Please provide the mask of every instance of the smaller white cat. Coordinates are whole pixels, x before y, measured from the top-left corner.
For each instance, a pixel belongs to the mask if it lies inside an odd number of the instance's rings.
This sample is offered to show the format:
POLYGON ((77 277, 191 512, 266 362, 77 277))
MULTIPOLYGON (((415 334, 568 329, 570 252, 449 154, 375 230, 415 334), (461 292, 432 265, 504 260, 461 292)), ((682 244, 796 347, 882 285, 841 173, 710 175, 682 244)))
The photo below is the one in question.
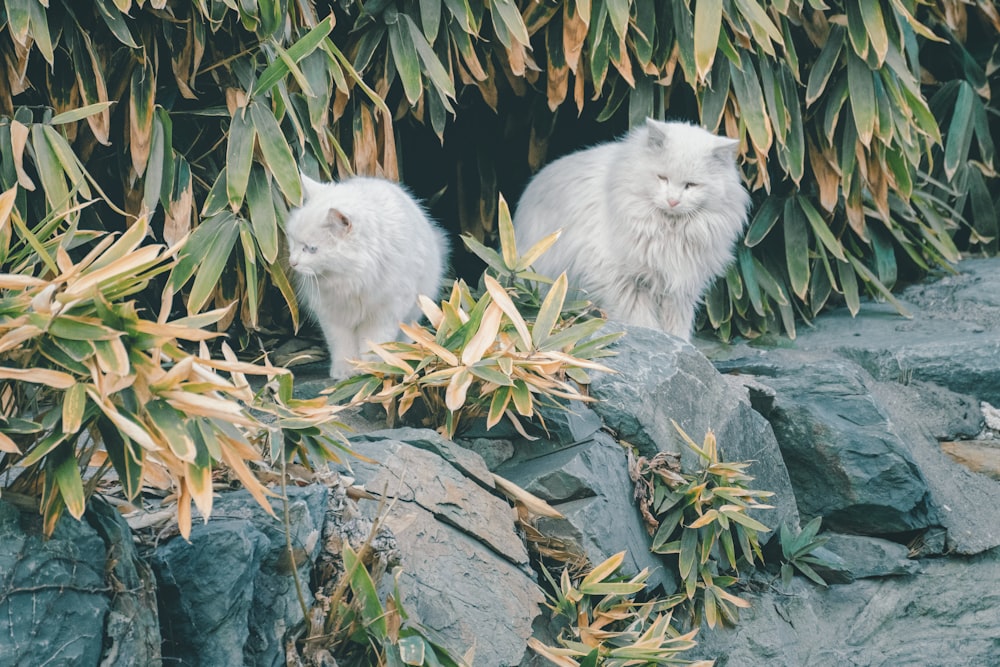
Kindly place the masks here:
POLYGON ((326 339, 331 359, 330 376, 339 379, 351 374, 350 359, 359 358, 370 342, 383 342, 398 339, 400 322, 419 319, 421 315, 417 299, 420 293, 436 299, 440 290, 448 252, 448 242, 444 233, 405 189, 397 184, 380 178, 356 177, 339 182, 319 183, 302 174, 301 178, 304 197, 303 205, 290 213, 286 226, 290 265, 296 275, 297 291, 302 303, 319 324, 326 339))
POLYGON ((649 120, 622 139, 570 154, 549 164, 532 179, 520 200, 513 220, 518 248, 525 248, 563 227, 561 238, 535 264, 535 270, 554 277, 565 270, 570 283, 582 290, 611 317, 642 326, 657 328, 689 341, 696 304, 711 281, 722 274, 733 256, 732 246, 746 224, 749 196, 742 185, 736 161, 738 142, 685 123, 649 120))

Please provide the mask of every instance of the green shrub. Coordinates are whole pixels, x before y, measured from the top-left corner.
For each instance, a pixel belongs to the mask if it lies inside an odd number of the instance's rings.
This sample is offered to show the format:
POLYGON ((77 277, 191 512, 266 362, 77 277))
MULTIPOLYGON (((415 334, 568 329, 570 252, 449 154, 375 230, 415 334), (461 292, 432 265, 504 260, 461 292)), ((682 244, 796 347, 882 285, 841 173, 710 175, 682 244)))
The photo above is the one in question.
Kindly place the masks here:
POLYGON ((703 616, 711 628, 721 619, 731 624, 737 621, 737 609, 750 604, 726 590, 739 581, 739 566, 750 567, 763 563, 758 534, 771 529, 748 515, 748 510, 772 509, 760 501, 771 496, 773 492, 752 490, 746 484, 754 479, 745 473, 748 463, 721 462, 714 434, 709 430, 700 447, 675 424, 676 428, 689 448, 697 454, 703 467, 687 473, 681 472, 679 456, 662 453, 647 461, 644 457, 631 462, 631 474, 637 485, 636 497, 652 537, 651 551, 669 556, 680 577, 683 599, 689 603, 693 620, 699 623, 703 616))
POLYGON ((558 584, 549 576, 549 583, 553 592, 548 594, 553 621, 558 633, 558 647, 550 646, 533 637, 528 640, 529 647, 559 667, 578 667, 584 665, 601 665, 605 667, 624 667, 628 665, 690 665, 694 667, 711 667, 713 661, 687 661, 681 654, 697 645, 694 639, 697 629, 681 634, 672 624, 672 609, 678 601, 653 598, 642 602, 639 597, 646 591, 647 570, 632 577, 624 577, 618 572, 626 552, 620 552, 592 568, 587 575, 575 581, 565 568, 558 584))
POLYGON ((324 402, 292 399, 291 373, 283 369, 239 361, 227 344, 221 344, 221 358, 211 356, 205 342, 219 335, 205 329, 225 316, 229 308, 171 320, 168 298, 158 317, 149 318, 134 297, 177 263, 172 256, 180 249, 142 244, 149 227, 141 217, 120 237, 79 232, 68 219, 50 218, 31 229, 13 206, 17 186, 0 196, 0 262, 8 272, 0 274, 0 469, 10 492, 40 498, 45 532, 50 534, 64 508, 79 520, 87 499, 110 468, 115 470, 123 496, 132 501, 146 485, 176 493, 178 529, 185 538, 190 533, 192 500, 207 520, 212 508, 213 470, 223 464, 268 511, 267 492, 249 466, 263 458, 262 449, 270 446, 275 460, 297 456, 306 460, 336 459, 344 445, 336 440, 335 409, 324 402), (252 390, 246 376, 261 376, 267 383, 262 391, 252 390))

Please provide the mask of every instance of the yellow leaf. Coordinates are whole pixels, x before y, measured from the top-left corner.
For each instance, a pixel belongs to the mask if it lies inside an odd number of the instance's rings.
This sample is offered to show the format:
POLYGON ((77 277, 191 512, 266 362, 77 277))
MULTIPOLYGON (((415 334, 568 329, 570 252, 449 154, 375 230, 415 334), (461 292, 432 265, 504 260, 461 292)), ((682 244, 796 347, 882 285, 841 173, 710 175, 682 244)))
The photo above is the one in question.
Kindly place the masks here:
POLYGON ((521 340, 524 350, 531 350, 531 336, 526 324, 507 292, 495 279, 488 275, 483 275, 484 283, 489 293, 495 302, 508 317, 514 326, 521 340))
POLYGON ((435 329, 439 328, 444 316, 442 311, 435 302, 428 297, 422 294, 418 296, 418 300, 421 310, 435 329))
POLYGON ((180 481, 180 486, 177 509, 178 529, 181 535, 185 540, 190 541, 191 521, 191 500, 190 493, 183 478, 180 481))
POLYGON ((563 515, 542 499, 527 491, 510 481, 493 473, 493 478, 496 488, 513 501, 522 505, 533 515, 555 518, 563 518, 563 515))
POLYGON ((120 432, 144 448, 150 451, 158 451, 163 448, 154 441, 149 432, 144 428, 120 413, 115 406, 105 402, 97 392, 88 385, 85 392, 102 411, 120 432))
POLYGON ((453 366, 459 365, 458 359, 451 351, 436 343, 426 330, 418 326, 413 326, 405 324, 400 324, 400 330, 419 344, 435 354, 447 363, 453 366))
POLYGON ((0 367, 0 379, 9 379, 37 384, 43 384, 58 389, 68 389, 76 383, 75 378, 70 374, 60 371, 36 368, 19 369, 0 367))
POLYGON ((462 353, 462 364, 471 365, 481 360, 484 355, 496 342, 503 312, 495 300, 486 307, 478 331, 466 345, 462 353))
POLYGON ((31 276, 16 274, 0 274, 0 289, 8 289, 19 290, 44 285, 47 281, 31 276))
POLYGON ((464 404, 466 399, 467 393, 473 379, 472 374, 465 368, 461 368, 451 379, 446 390, 445 400, 446 406, 450 411, 455 412, 459 410, 464 404))
POLYGON ((15 454, 21 454, 20 450, 10 437, 0 431, 0 451, 15 454))
POLYGON ((15 185, 0 195, 0 229, 3 229, 9 222, 9 218, 15 202, 17 191, 17 185, 15 185))

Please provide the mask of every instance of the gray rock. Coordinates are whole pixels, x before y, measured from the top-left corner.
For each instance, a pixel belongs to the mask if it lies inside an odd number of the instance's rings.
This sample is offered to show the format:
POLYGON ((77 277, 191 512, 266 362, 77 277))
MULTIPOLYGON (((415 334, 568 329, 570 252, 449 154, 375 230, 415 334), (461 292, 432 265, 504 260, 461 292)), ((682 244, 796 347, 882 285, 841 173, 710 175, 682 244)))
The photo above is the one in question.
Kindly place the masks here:
POLYGON ((938 442, 932 437, 919 391, 911 387, 890 383, 877 383, 871 386, 873 398, 879 402, 890 416, 896 430, 908 444, 914 460, 921 470, 930 490, 938 524, 946 529, 945 551, 968 555, 974 554, 1000 546, 1000 526, 995 513, 986 509, 1000 507, 1000 483, 984 475, 978 474, 955 462, 943 452, 938 442))
POLYGON ((495 471, 504 463, 511 459, 516 452, 513 444, 509 439, 479 437, 470 439, 462 438, 456 439, 457 444, 478 454, 483 460, 485 464, 491 471, 495 471))
POLYGON ((0 665, 15 667, 34 667, 38 665, 96 665, 101 661, 104 630, 112 590, 105 580, 106 548, 99 534, 86 521, 78 521, 67 515, 60 518, 50 539, 41 537, 40 520, 37 515, 23 515, 12 505, 0 500, 0 618, 4 619, 0 649, 0 665))
POLYGON ((808 516, 824 516, 824 525, 832 529, 869 534, 896 533, 926 528, 938 520, 931 507, 927 482, 913 458, 908 445, 898 435, 894 424, 871 394, 869 377, 861 368, 846 360, 821 358, 787 350, 773 350, 764 355, 740 362, 725 362, 721 367, 753 375, 756 381, 771 388, 775 393, 769 417, 787 467, 801 512, 808 516))
POLYGON ((99 497, 91 497, 86 516, 106 544, 109 581, 112 588, 111 603, 105 627, 104 651, 100 667, 131 667, 137 665, 155 665, 161 662, 161 636, 157 610, 156 581, 149 564, 141 559, 133 542, 131 530, 120 513, 99 497))
MULTIPOLYGON (((693 346, 662 332, 631 326, 626 334, 612 349, 618 354, 603 361, 617 374, 594 374, 590 394, 600 400, 592 407, 622 440, 636 446, 642 455, 651 456, 658 451, 680 452, 684 469, 695 469, 701 466, 696 455, 684 443, 672 424, 673 419, 696 443, 701 443, 706 432, 711 428, 716 433, 722 460, 753 462, 747 472, 754 477, 753 488, 775 492, 771 502, 777 509, 754 515, 766 525, 776 527, 782 523, 798 527, 798 511, 788 472, 769 424, 752 406, 748 392, 737 380, 720 375, 706 358, 693 346)), ((763 537, 765 542, 773 536, 773 532, 763 537)))
MULTIPOLYGON (((384 523, 395 536, 402 559, 400 582, 404 608, 411 617, 437 634, 454 654, 463 655, 471 647, 475 647, 475 665, 516 665, 521 661, 543 596, 528 565, 528 553, 516 530, 513 511, 507 502, 486 490, 483 475, 466 476, 466 471, 487 470, 478 456, 451 443, 430 431, 410 430, 384 433, 385 439, 377 441, 373 435, 351 440, 355 451, 380 463, 351 462, 353 472, 369 493, 389 496, 384 523), (443 450, 451 462, 439 454, 443 450)), ((377 511, 377 503, 367 502, 360 507, 371 516, 377 511)))
POLYGON ((919 562, 909 558, 909 550, 903 545, 883 539, 862 536, 832 533, 826 533, 828 539, 823 548, 841 558, 852 579, 889 576, 912 575, 918 572, 920 568, 919 562))
POLYGON ((650 539, 639 513, 633 502, 633 485, 629 476, 626 453, 608 434, 598 433, 593 438, 544 456, 537 456, 500 469, 500 474, 547 501, 563 515, 564 519, 540 518, 536 525, 544 535, 560 540, 568 546, 570 552, 586 557, 594 566, 625 548, 627 555, 622 567, 626 574, 634 574, 645 568, 650 570, 650 587, 661 585, 668 594, 676 590, 676 578, 657 556, 650 552, 650 539))
MULTIPOLYGON (((158 546, 151 561, 160 584, 160 610, 164 633, 164 654, 188 665, 258 665, 270 667, 284 664, 284 643, 290 630, 303 620, 292 570, 297 568, 307 606, 313 599, 308 587, 310 569, 320 545, 327 490, 322 485, 288 489, 288 507, 293 553, 288 553, 283 520, 266 514, 246 491, 224 494, 214 505, 210 522, 193 526, 190 543, 178 537, 158 546)), ((278 517, 283 517, 283 503, 278 498, 271 503, 278 517)))
POLYGON ((825 589, 812 585, 802 577, 795 577, 789 593, 783 595, 767 587, 760 593, 742 592, 752 607, 741 611, 739 624, 734 628, 702 629, 696 639, 700 643, 691 657, 717 658, 716 667, 800 667, 805 664, 814 667, 880 667, 948 665, 995 665, 1000 624, 1000 587, 993 584, 1000 580, 1000 555, 995 550, 967 559, 933 559, 923 563, 923 572, 909 577, 869 578, 825 589), (983 582, 971 588, 961 582, 983 582))
POLYGON ((959 274, 908 287, 898 295, 914 316, 911 320, 902 319, 891 305, 865 302, 857 318, 851 318, 847 310, 836 310, 823 315, 814 329, 801 332, 795 344, 798 349, 837 353, 858 362, 878 380, 903 383, 913 380, 926 381, 958 393, 996 404, 1000 401, 1000 275, 997 259, 969 259, 958 264, 959 274))

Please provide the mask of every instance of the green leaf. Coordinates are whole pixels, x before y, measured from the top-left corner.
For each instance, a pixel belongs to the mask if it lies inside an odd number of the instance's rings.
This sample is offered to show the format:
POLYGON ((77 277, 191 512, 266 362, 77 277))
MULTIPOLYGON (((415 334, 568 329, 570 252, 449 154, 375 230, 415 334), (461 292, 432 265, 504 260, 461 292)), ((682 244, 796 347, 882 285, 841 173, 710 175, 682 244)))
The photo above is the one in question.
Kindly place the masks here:
POLYGON ((96 7, 100 16, 105 23, 118 40, 123 44, 134 49, 140 48, 132 36, 130 31, 121 11, 117 8, 111 0, 97 0, 96 7))
MULTIPOLYGON (((297 63, 320 46, 333 29, 334 16, 332 13, 286 50, 287 55, 293 63, 297 63)), ((279 57, 271 63, 264 71, 251 89, 248 97, 252 98, 264 96, 274 85, 290 72, 288 62, 279 57)))
MULTIPOLYGON (((846 6, 848 22, 848 32, 853 50, 857 57, 863 60, 867 57, 868 53, 869 45, 867 30, 861 10, 860 5, 865 3, 859 2, 846 2, 846 6)), ((878 0, 867 0, 870 2, 874 2, 878 0)))
POLYGON ((874 85, 871 71, 865 61, 854 55, 848 53, 847 62, 849 99, 859 139, 866 146, 870 146, 874 131, 877 115, 874 85))
POLYGON ((246 191, 253 159, 253 152, 256 140, 256 130, 246 107, 238 107, 233 110, 229 128, 226 158, 227 198, 234 212, 238 211, 242 204, 246 191))
MULTIPOLYGON (((27 0, 28 12, 30 16, 31 36, 35 42, 35 46, 43 56, 50 67, 54 64, 54 53, 53 44, 47 21, 48 16, 47 7, 47 2, 44 9, 41 0, 27 0)), ((13 3, 7 2, 8 7, 13 3)))
MULTIPOLYGON (((491 0, 491 15, 496 27, 498 19, 512 37, 522 44, 530 46, 530 40, 520 12, 514 0, 491 0)), ((624 20, 627 25, 628 13, 628 0, 609 0, 609 11, 616 9, 613 5, 625 4, 625 13, 624 20)), ((504 45, 510 48, 511 44, 505 42, 504 45)))
POLYGON ((278 224, 268 175, 262 169, 253 169, 250 174, 249 182, 247 190, 247 202, 255 239, 263 257, 268 263, 275 263, 279 250, 278 224))
POLYGON ((744 245, 737 247, 737 256, 741 272, 745 285, 748 297, 754 310, 759 316, 763 317, 766 313, 763 302, 761 298, 761 292, 756 274, 756 266, 751 251, 744 245))
POLYGON ((389 7, 383 14, 388 27, 390 47, 394 64, 402 82, 406 97, 411 105, 416 105, 422 94, 422 78, 418 59, 415 55, 416 49, 409 29, 404 27, 399 18, 399 12, 393 7, 389 7))
POLYGON ((785 258, 792 290, 801 299, 805 299, 809 282, 809 250, 810 242, 807 224, 801 208, 797 203, 797 198, 793 197, 785 201, 783 225, 785 248, 785 258))
MULTIPOLYGON (((852 316, 856 316, 860 309, 860 302, 856 275, 851 263, 838 261, 836 265, 837 267, 841 289, 849 310, 852 316)), ((848 257, 853 260, 853 255, 848 257)))
POLYGON ((744 243, 746 247, 753 247, 759 244, 768 234, 781 216, 783 204, 783 199, 773 195, 768 197, 758 209, 746 233, 744 243))
POLYGON ((349 545, 344 543, 342 553, 346 574, 349 578, 349 583, 352 591, 361 604, 361 619, 368 632, 372 634, 376 639, 383 640, 388 636, 388 627, 385 612, 379 599, 376 588, 371 576, 358 556, 349 545))
POLYGON ((270 109, 255 101, 249 105, 251 116, 266 163, 281 190, 292 204, 298 205, 302 200, 301 184, 296 163, 275 116, 270 109))
POLYGON ((975 123, 973 115, 973 105, 976 100, 976 94, 968 83, 963 81, 959 86, 957 97, 945 143, 944 167, 947 178, 951 180, 958 168, 968 160, 975 123))
POLYGON ((127 499, 132 500, 140 493, 142 485, 142 467, 143 451, 141 447, 132 447, 130 443, 106 416, 101 415, 96 422, 105 448, 121 483, 127 499))
POLYGON ((761 153, 767 153, 771 145, 772 139, 772 130, 768 119, 765 99, 756 74, 757 69, 747 52, 741 52, 742 63, 740 67, 730 63, 732 85, 738 102, 742 121, 745 122, 752 141, 761 153))
POLYGON ((116 101, 107 101, 87 105, 55 115, 49 122, 52 125, 57 125, 79 121, 95 114, 100 113, 110 108, 116 101))
POLYGON ((442 94, 454 99, 455 95, 454 83, 434 51, 428 43, 424 35, 413 20, 407 14, 401 14, 402 18, 406 23, 410 33, 411 40, 423 65, 424 71, 442 94))
POLYGON ((805 214, 816 236, 831 253, 841 261, 845 261, 845 254, 841 243, 833 234, 828 225, 821 215, 808 199, 809 198, 799 195, 795 197, 798 205, 805 214))
POLYGON ((838 62, 840 53, 844 42, 844 29, 840 26, 834 25, 831 29, 826 42, 820 52, 812 66, 808 80, 805 99, 807 107, 812 105, 826 90, 828 81, 838 62))
POLYGON ((161 399, 155 399, 145 404, 145 409, 153 425, 157 428, 173 454, 182 461, 194 462, 197 453, 194 440, 184 425, 186 416, 161 399))
POLYGON ((696 559, 698 540, 698 531, 695 529, 685 528, 682 530, 678 570, 681 578, 686 580, 693 571, 696 559))
POLYGON ((694 15, 694 49, 695 61, 698 77, 703 79, 711 69, 718 48, 720 31, 722 26, 723 5, 722 0, 699 0, 695 6, 694 15))
POLYGON ((82 481, 76 457, 71 453, 62 460, 54 469, 55 480, 67 509, 73 517, 79 520, 83 515, 86 509, 86 498, 84 493, 82 481))
POLYGON ((223 271, 226 267, 239 233, 239 225, 237 219, 231 214, 221 214, 219 231, 207 248, 201 248, 192 252, 200 252, 198 264, 198 270, 188 298, 187 312, 192 315, 201 311, 203 307, 215 290, 223 271))
POLYGON ((856 3, 860 8, 867 38, 876 55, 876 65, 881 68, 889 48, 889 38, 885 21, 882 12, 879 0, 871 0, 856 3))

